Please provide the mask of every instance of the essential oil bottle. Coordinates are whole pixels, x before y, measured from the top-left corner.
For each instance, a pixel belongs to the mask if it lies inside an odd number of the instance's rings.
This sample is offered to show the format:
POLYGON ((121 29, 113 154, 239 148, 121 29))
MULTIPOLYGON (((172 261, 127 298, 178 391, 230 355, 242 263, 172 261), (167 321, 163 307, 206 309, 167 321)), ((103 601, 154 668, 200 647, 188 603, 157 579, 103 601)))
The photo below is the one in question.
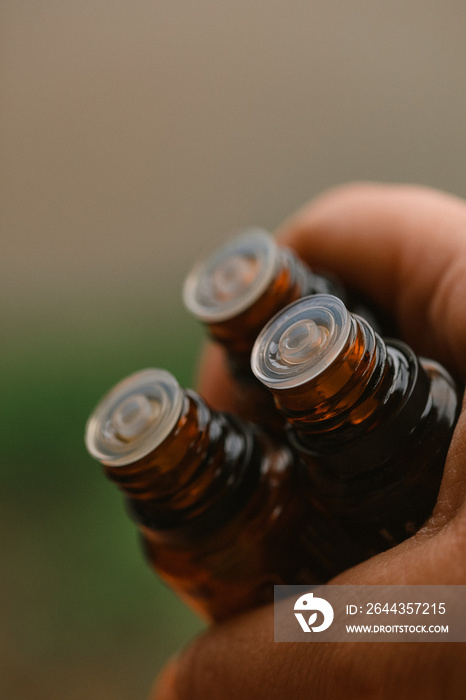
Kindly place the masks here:
MULTIPOLYGON (((393 340, 384 341, 364 318, 349 313, 342 301, 332 295, 318 295, 297 301, 275 316, 264 328, 256 340, 251 362, 256 377, 265 384, 274 397, 276 406, 288 422, 288 438, 306 466, 303 487, 322 508, 364 551, 356 559, 366 558, 400 542, 415 532, 431 514, 436 501, 447 452, 458 413, 459 395, 454 382, 446 370, 434 361, 420 358, 404 343, 393 340)), ((346 561, 336 567, 340 570, 348 565, 346 561)))
POLYGON ((197 318, 205 324, 211 338, 225 348, 231 373, 238 383, 235 404, 241 407, 241 414, 265 425, 272 419, 272 425, 277 426, 277 419, 270 399, 254 380, 250 366, 250 355, 256 338, 263 327, 276 313, 292 302, 304 296, 322 293, 335 295, 347 302, 351 308, 360 310, 376 324, 376 315, 367 305, 362 307, 360 299, 352 293, 348 299, 347 290, 334 278, 315 273, 290 249, 277 245, 272 235, 259 227, 246 230, 215 250, 212 254, 196 265, 185 280, 183 295, 185 306, 197 318))
POLYGON ((250 354, 256 338, 261 329, 279 310, 303 296, 318 293, 327 293, 343 296, 345 291, 336 281, 316 274, 288 248, 278 246, 271 234, 260 228, 251 228, 244 231, 213 251, 211 255, 197 264, 186 278, 183 290, 183 300, 188 310, 206 325, 209 335, 226 348, 233 372, 241 377, 251 377, 250 354))
POLYGON ((210 409, 197 393, 182 389, 170 373, 159 369, 147 369, 130 376, 115 386, 100 402, 89 419, 86 430, 86 446, 91 455, 103 464, 107 476, 123 490, 132 515, 137 522, 146 554, 156 571, 190 606, 207 619, 218 621, 273 599, 273 585, 284 583, 318 583, 328 578, 328 551, 319 556, 322 532, 326 531, 325 521, 301 499, 295 459, 288 446, 275 443, 255 427, 210 409), (303 536, 305 520, 307 536, 303 536))

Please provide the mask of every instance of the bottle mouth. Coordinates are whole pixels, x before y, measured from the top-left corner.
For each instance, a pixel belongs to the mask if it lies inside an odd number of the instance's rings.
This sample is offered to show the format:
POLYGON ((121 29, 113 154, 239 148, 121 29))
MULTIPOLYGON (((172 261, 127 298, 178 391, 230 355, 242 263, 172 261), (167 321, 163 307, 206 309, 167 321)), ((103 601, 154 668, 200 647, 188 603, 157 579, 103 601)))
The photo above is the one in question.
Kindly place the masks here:
POLYGON ((91 456, 109 466, 120 466, 130 464, 142 458, 158 447, 173 429, 178 421, 182 410, 183 394, 178 382, 169 372, 159 369, 146 369, 133 374, 123 380, 113 387, 100 401, 89 418, 86 426, 85 439, 86 446, 91 456))
POLYGON ((206 258, 196 264, 186 278, 183 290, 183 298, 185 305, 192 314, 203 322, 220 322, 236 316, 254 303, 268 287, 275 273, 278 248, 271 234, 261 228, 251 228, 246 230, 215 250, 206 258))
POLYGON ((333 295, 319 294, 306 297, 292 303, 275 315, 262 330, 255 342, 251 357, 251 368, 256 377, 269 388, 283 389, 295 387, 305 383, 316 377, 328 367, 339 355, 343 349, 349 336, 351 325, 351 317, 342 301, 333 295))

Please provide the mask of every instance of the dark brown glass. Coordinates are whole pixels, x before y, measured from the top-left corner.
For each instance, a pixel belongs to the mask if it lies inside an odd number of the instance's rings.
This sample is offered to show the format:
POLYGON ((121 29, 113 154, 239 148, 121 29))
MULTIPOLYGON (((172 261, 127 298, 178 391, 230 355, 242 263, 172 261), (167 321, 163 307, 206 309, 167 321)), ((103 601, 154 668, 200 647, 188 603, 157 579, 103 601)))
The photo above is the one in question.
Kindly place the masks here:
MULTIPOLYGON (((449 374, 436 362, 417 357, 407 345, 393 340, 384 341, 363 318, 352 316, 349 336, 342 351, 324 371, 303 384, 287 389, 271 389, 277 406, 287 420, 289 439, 306 466, 303 486, 314 506, 318 506, 362 548, 351 555, 355 564, 404 540, 419 529, 432 512, 437 498, 446 456, 459 410, 458 390, 449 374)), ((342 561, 335 560, 334 574, 348 567, 348 559, 346 555, 342 561)))
POLYGON ((106 473, 124 492, 141 533, 146 554, 157 574, 205 619, 218 621, 273 600, 273 584, 316 583, 328 579, 328 551, 320 555, 321 535, 325 530, 325 522, 300 497, 297 465, 288 446, 277 444, 253 427, 224 414, 211 411, 195 392, 185 391, 180 419, 169 435, 148 455, 131 464, 105 467, 106 473))

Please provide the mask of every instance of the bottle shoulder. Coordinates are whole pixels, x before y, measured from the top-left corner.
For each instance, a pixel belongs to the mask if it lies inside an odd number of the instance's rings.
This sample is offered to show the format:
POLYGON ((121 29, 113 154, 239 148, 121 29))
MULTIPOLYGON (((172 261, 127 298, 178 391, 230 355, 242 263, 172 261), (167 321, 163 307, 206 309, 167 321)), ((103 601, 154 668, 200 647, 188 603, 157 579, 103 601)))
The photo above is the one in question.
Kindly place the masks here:
POLYGON ((447 370, 440 364, 433 360, 421 357, 419 360, 430 381, 429 402, 428 409, 436 419, 447 427, 451 429, 454 425, 458 417, 461 405, 461 395, 460 388, 447 370))

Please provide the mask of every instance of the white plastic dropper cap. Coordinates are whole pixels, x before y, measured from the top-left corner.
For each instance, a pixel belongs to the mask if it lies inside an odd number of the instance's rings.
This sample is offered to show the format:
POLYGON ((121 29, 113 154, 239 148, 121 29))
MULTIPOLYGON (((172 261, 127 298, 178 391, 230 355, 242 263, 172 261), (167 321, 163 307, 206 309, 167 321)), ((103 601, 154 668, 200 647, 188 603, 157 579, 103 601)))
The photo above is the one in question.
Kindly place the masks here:
POLYGON ((177 381, 169 372, 159 369, 146 369, 131 375, 119 383, 105 395, 89 418, 86 428, 85 440, 88 451, 94 458, 111 466, 119 466, 133 463, 150 453, 164 440, 175 426, 181 413, 183 397, 182 391, 177 381))
POLYGON ((263 329, 256 340, 251 357, 251 367, 256 377, 269 388, 282 389, 295 387, 305 383, 316 377, 336 359, 342 350, 348 338, 351 325, 351 317, 342 301, 335 296, 322 294, 306 297, 290 304, 272 318, 263 329))
POLYGON ((183 300, 189 311, 199 319, 205 322, 220 322, 233 317, 245 310, 261 296, 271 282, 275 273, 278 249, 273 237, 265 230, 258 228, 247 229, 216 250, 207 258, 196 264, 186 279, 183 291, 183 300))

